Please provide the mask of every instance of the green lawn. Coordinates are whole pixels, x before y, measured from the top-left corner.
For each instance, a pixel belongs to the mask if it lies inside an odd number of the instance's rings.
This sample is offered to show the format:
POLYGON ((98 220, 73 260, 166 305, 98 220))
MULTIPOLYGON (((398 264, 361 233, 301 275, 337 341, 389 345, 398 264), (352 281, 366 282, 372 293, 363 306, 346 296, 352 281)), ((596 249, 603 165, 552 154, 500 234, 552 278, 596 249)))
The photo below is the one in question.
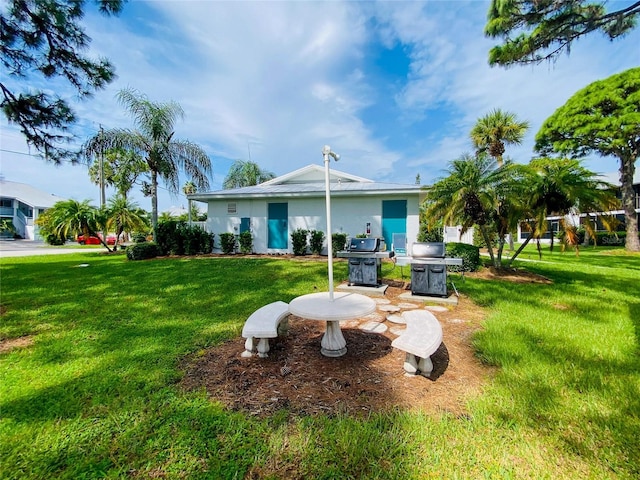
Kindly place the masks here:
MULTIPOLYGON (((202 392, 184 393, 178 386, 182 358, 239 335, 246 316, 264 304, 327 288, 325 262, 248 258, 194 258, 128 262, 123 255, 105 255, 100 252, 0 260, 1 303, 0 340, 30 335, 34 344, 0 354, 0 479, 90 478, 312 478, 316 479, 373 478, 403 479, 442 478, 639 478, 640 468, 640 256, 589 248, 577 258, 572 253, 545 253, 544 262, 521 261, 518 265, 554 280, 553 285, 523 284, 455 278, 457 289, 491 312, 484 328, 473 340, 482 361, 500 368, 481 394, 469 402, 467 416, 434 416, 398 412, 359 419, 344 417, 295 417, 284 411, 264 420, 228 410, 202 392)), ((385 262, 384 276, 400 278, 400 271, 385 262)), ((335 264, 336 281, 346 277, 345 262, 335 264)), ((527 250, 522 260, 537 260, 534 250, 527 250)))

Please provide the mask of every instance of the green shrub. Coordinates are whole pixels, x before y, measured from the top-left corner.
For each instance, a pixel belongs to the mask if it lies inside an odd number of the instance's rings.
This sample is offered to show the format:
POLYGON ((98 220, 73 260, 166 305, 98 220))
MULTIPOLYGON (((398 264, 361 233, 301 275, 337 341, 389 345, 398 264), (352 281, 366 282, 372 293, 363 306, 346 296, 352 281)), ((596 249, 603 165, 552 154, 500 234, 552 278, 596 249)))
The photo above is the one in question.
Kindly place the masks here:
POLYGON ((443 223, 441 220, 429 223, 426 218, 422 209, 420 215, 420 220, 419 231, 417 237, 417 242, 443 242, 443 232, 444 228, 443 223))
POLYGON ((249 254, 253 252, 253 241, 251 232, 247 230, 239 234, 238 240, 240 248, 240 252, 244 254, 249 254))
POLYGON ((291 233, 293 253, 298 256, 306 254, 307 250, 307 240, 309 231, 304 229, 299 228, 291 233))
POLYGON ((128 260, 142 260, 147 259, 154 258, 161 254, 160 248, 156 243, 152 242, 148 242, 144 243, 140 243, 126 247, 126 255, 128 260))
POLYGON ((146 235, 143 233, 136 233, 132 235, 132 241, 135 243, 142 243, 146 242, 146 235))
POLYGON ((344 250, 346 248, 346 244, 348 235, 345 233, 332 233, 332 243, 333 257, 336 257, 338 251, 344 250))
POLYGON ((221 246, 222 253, 226 254, 230 254, 235 253, 236 243, 236 236, 232 233, 227 232, 219 234, 221 246))
POLYGON ((60 237, 60 235, 52 234, 48 234, 44 239, 46 243, 53 246, 57 246, 64 245, 65 243, 65 239, 60 237))
POLYGON ((323 245, 325 238, 324 231, 312 230, 310 232, 310 249, 313 254, 320 255, 322 251, 323 245))
POLYGON ((462 258, 462 267, 458 266, 448 266, 448 270, 453 272, 468 271, 475 271, 479 268, 481 264, 480 260, 479 247, 472 245, 454 242, 446 244, 446 257, 462 258))
POLYGON ((177 220, 168 220, 158 224, 157 237, 157 243, 163 255, 193 255, 211 252, 213 247, 213 234, 209 234, 205 230, 198 226, 190 225, 183 221, 177 220))

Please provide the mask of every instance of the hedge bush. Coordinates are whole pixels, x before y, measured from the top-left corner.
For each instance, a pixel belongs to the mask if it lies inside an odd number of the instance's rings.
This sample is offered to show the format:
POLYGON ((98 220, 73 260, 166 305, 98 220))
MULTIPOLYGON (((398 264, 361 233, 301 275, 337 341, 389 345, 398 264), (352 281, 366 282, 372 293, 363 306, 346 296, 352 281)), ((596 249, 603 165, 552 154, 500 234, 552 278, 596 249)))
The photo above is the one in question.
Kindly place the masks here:
POLYGON ((298 256, 305 255, 307 251, 307 242, 309 230, 298 228, 291 233, 292 245, 294 255, 298 256))
POLYGON ((345 233, 333 233, 332 236, 332 243, 333 257, 336 257, 338 251, 345 250, 348 235, 345 233))
POLYGON ((320 255, 322 253, 323 245, 325 238, 324 231, 312 230, 310 232, 310 249, 312 254, 320 255))
POLYGON ((133 242, 136 243, 142 243, 146 242, 146 235, 143 233, 133 233, 131 237, 133 242))
POLYGON ((221 248, 223 254, 231 254, 235 253, 236 243, 236 239, 235 234, 227 232, 220 234, 221 248))
POLYGON ((199 226, 189 225, 186 222, 177 220, 169 220, 159 224, 157 232, 157 243, 163 255, 193 255, 207 253, 211 253, 213 246, 213 234, 209 234, 199 226))
POLYGON ((448 270, 453 272, 470 271, 475 271, 479 268, 481 264, 480 260, 479 247, 463 243, 452 242, 446 244, 446 256, 449 257, 462 258, 462 266, 448 266, 448 270))
POLYGON ((142 260, 147 259, 154 258, 161 254, 160 248, 156 243, 152 242, 146 243, 140 243, 129 246, 126 249, 126 255, 128 260, 142 260))
POLYGON ((55 246, 65 245, 65 239, 60 237, 60 235, 52 234, 48 234, 45 238, 45 242, 50 245, 55 246))
POLYGON ((239 234, 238 241, 241 254, 251 254, 253 251, 253 241, 251 232, 247 230, 239 234))

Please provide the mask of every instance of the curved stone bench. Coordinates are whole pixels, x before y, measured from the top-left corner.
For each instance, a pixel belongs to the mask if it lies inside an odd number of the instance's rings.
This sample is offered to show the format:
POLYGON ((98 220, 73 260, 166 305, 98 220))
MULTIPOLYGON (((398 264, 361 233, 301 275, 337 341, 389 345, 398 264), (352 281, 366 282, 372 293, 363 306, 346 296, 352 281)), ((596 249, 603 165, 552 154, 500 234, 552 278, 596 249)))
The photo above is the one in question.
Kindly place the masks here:
POLYGON ((433 369, 433 365, 430 357, 439 347, 442 342, 443 336, 441 325, 433 314, 425 310, 405 311, 402 315, 406 322, 407 328, 401 335, 392 341, 391 346, 397 348, 406 352, 404 365, 404 369, 407 373, 414 374, 420 373, 424 376, 429 377, 433 369))
POLYGON ((282 321, 289 316, 289 305, 281 301, 277 301, 264 306, 254 312, 246 321, 242 331, 242 337, 246 338, 245 345, 245 351, 240 355, 243 357, 251 357, 256 350, 259 357, 263 358, 268 356, 269 346, 269 338, 276 338, 280 330, 286 329, 287 321, 282 321))

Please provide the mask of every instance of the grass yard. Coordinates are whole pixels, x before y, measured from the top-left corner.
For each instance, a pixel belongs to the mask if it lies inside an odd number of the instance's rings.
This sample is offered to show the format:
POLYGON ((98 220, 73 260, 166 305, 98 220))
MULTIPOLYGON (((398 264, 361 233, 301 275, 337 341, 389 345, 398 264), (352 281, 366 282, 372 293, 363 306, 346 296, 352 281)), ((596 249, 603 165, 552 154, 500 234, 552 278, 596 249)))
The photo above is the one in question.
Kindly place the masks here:
MULTIPOLYGON (((100 252, 22 258, 0 259, 0 340, 20 339, 20 347, 0 352, 0 479, 98 478, 207 478, 420 479, 639 478, 640 470, 640 256, 589 247, 577 259, 572 253, 546 253, 541 263, 531 248, 517 265, 552 279, 554 284, 523 284, 454 277, 458 290, 489 310, 490 316, 473 341, 479 358, 499 369, 480 396, 469 401, 467 416, 433 415, 400 411, 358 419, 345 416, 295 416, 284 410, 265 420, 225 409, 202 392, 185 392, 178 387, 184 356, 199 356, 209 347, 239 335, 245 318, 264 304, 327 288, 326 263, 262 258, 191 258, 130 262, 122 255, 105 255, 100 252)), ((346 263, 335 263, 335 281, 346 278, 346 263)), ((401 275, 384 263, 384 278, 401 275)))

